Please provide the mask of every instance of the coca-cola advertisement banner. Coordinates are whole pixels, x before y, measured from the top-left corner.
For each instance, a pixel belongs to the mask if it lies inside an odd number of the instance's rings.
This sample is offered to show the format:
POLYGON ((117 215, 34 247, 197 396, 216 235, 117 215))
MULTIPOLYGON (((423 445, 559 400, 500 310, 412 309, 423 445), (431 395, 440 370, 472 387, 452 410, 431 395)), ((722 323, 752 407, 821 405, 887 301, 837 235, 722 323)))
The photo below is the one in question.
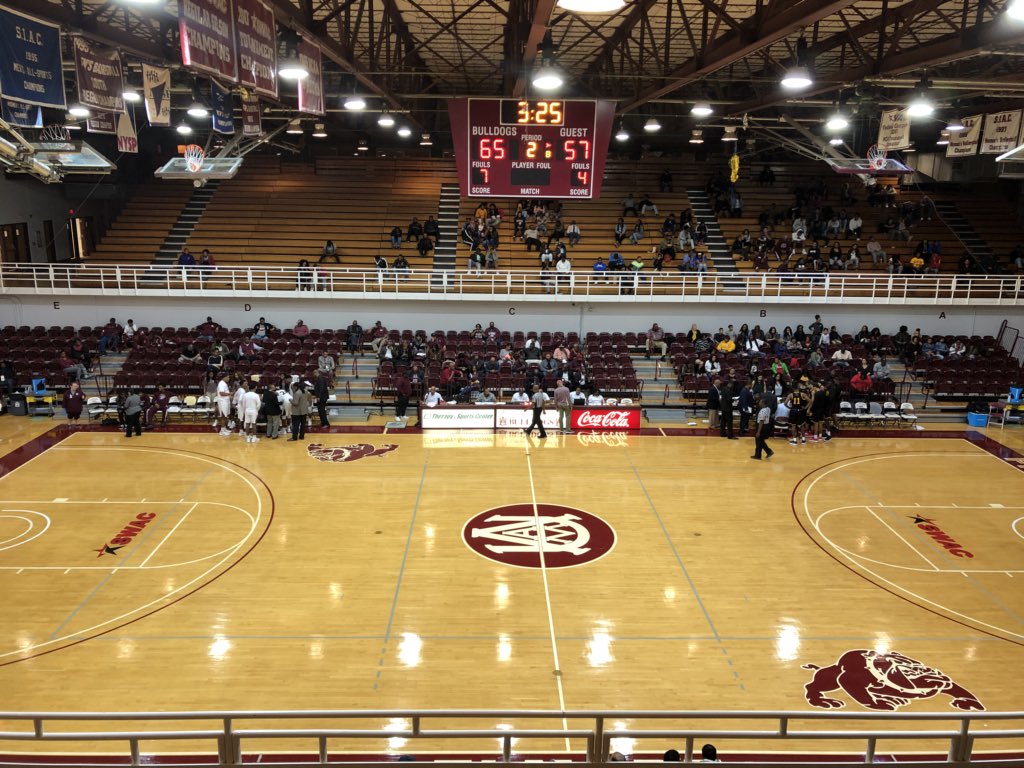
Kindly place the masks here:
POLYGON ((192 69, 216 76, 231 83, 238 83, 238 65, 235 44, 235 26, 233 9, 231 0, 179 0, 179 29, 183 65, 192 69))
POLYGON ((575 430, 622 431, 639 430, 641 426, 641 414, 640 409, 612 408, 586 408, 584 409, 573 409, 571 416, 571 426, 575 430))
POLYGON ((277 73, 277 48, 275 19, 272 10, 259 0, 235 0, 235 9, 238 43, 240 78, 242 84, 252 87, 256 92, 276 98, 278 94, 277 73))

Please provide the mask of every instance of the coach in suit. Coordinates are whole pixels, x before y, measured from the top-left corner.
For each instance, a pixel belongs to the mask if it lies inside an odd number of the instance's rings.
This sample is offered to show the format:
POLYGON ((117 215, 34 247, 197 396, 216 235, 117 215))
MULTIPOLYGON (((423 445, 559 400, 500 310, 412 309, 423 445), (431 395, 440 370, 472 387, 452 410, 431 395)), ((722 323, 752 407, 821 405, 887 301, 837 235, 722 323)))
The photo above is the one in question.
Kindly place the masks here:
POLYGON ((314 393, 316 405, 321 427, 330 427, 327 410, 327 404, 330 394, 327 371, 318 370, 314 386, 314 393))
POLYGON ((734 435, 733 412, 733 396, 734 383, 729 379, 720 389, 720 436, 729 439, 736 439, 734 435))

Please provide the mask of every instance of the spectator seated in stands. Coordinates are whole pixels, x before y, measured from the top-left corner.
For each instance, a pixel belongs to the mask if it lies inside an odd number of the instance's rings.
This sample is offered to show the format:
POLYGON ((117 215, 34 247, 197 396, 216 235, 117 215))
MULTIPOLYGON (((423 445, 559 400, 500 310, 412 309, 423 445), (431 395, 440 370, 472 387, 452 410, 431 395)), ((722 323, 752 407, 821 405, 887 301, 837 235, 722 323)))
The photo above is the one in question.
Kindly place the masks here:
POLYGON ((624 198, 621 204, 623 217, 630 215, 636 215, 638 211, 636 202, 632 193, 625 198, 624 198))
POLYGON ((767 270, 770 268, 769 257, 767 250, 763 248, 759 248, 754 254, 753 259, 753 268, 756 270, 767 270))
POLYGON ((177 261, 179 267, 187 268, 194 267, 196 263, 194 256, 189 251, 188 247, 183 247, 181 252, 179 253, 178 262, 177 261))
POLYGON ((627 228, 623 218, 620 216, 614 227, 614 243, 616 247, 620 247, 626 236, 627 228))
POLYGON ((98 354, 102 357, 108 350, 119 353, 120 349, 123 329, 117 322, 115 318, 110 318, 107 324, 103 327, 98 344, 98 354))
POLYGON ((539 262, 541 266, 551 266, 554 261, 554 253, 551 249, 550 244, 543 248, 543 249, 539 254, 539 262))
POLYGON ((470 273, 478 272, 482 272, 485 262, 485 255, 479 242, 473 249, 469 257, 467 266, 470 273))
POLYGON ((309 328, 302 319, 299 319, 292 330, 292 335, 300 340, 302 340, 309 336, 310 332, 309 328))
POLYGON ((392 249, 400 249, 402 244, 403 237, 401 228, 398 226, 394 226, 390 232, 390 241, 392 249))
POLYGON ((440 231, 439 224, 431 214, 423 226, 423 233, 432 239, 436 243, 440 241, 440 231))
POLYGON ((716 344, 716 349, 720 352, 726 354, 734 352, 736 348, 735 340, 727 336, 716 344))
POLYGON ((480 232, 473 219, 467 218, 465 223, 462 228, 460 235, 462 243, 472 249, 478 244, 480 237, 480 232))
POLYGON ((732 245, 732 253, 738 254, 744 259, 749 256, 752 246, 752 239, 748 229, 744 229, 742 233, 735 239, 732 245))
POLYGON ((421 257, 427 257, 430 252, 434 250, 434 242, 430 237, 424 234, 418 240, 416 248, 421 257))
POLYGON ((702 221, 698 223, 693 231, 693 237, 695 245, 704 245, 708 236, 707 224, 702 221))
POLYGON ((215 346, 211 348, 206 360, 207 373, 219 373, 225 369, 225 354, 220 346, 215 346))
POLYGON ((335 263, 340 264, 340 258, 337 252, 337 249, 332 240, 327 240, 323 247, 322 252, 317 263, 322 263, 330 259, 333 259, 335 263))
POLYGON ((856 240, 860 240, 861 231, 863 227, 863 220, 859 214, 855 212, 850 218, 847 223, 847 231, 850 237, 852 237, 856 240))
POLYGON ((523 239, 526 251, 536 250, 539 253, 543 247, 540 238, 540 232, 535 222, 531 221, 527 223, 523 232, 523 239))
POLYGON ((633 227, 630 237, 630 241, 632 245, 637 245, 642 240, 645 235, 644 221, 638 217, 633 227))
POLYGON ((581 239, 581 231, 579 226, 575 220, 572 220, 570 224, 566 230, 566 234, 570 248, 573 247, 579 243, 581 239))
POLYGON ((666 167, 659 177, 659 190, 662 192, 673 192, 673 178, 670 170, 666 167))
POLYGON ((593 271, 595 276, 599 276, 603 279, 606 279, 607 264, 605 263, 604 258, 599 256, 593 266, 593 271))
POLYGON ((609 254, 608 263, 608 270, 613 271, 621 271, 625 270, 625 263, 622 256, 617 251, 613 251, 609 254))
POLYGON ((212 342, 216 336, 223 331, 223 327, 218 323, 214 322, 208 315, 205 322, 197 327, 196 332, 197 332, 196 341, 203 342, 212 342))
POLYGON ((89 378, 89 373, 84 364, 75 361, 66 351, 61 353, 58 359, 58 364, 64 373, 69 377, 69 381, 76 381, 80 382, 89 378))
POLYGON ((354 353, 358 351, 362 355, 361 341, 363 330, 358 321, 354 320, 345 330, 346 336, 346 344, 349 351, 354 353))
POLYGON ((924 274, 925 262, 922 256, 916 254, 911 257, 909 265, 909 273, 914 274, 924 274))
POLYGON ((860 261, 857 247, 854 243, 850 248, 846 255, 843 266, 844 270, 854 269, 855 270, 860 268, 860 261))
POLYGON ((411 271, 409 263, 404 255, 398 255, 392 266, 393 269, 400 279, 407 279, 411 271))
POLYGON ((898 253, 894 253, 889 256, 887 271, 891 274, 902 274, 904 270, 904 267, 901 259, 898 253))
POLYGON ((417 217, 413 217, 407 228, 406 235, 406 241, 411 242, 417 242, 424 233, 424 227, 419 221, 417 217))
POLYGON ((260 317, 258 321, 254 326, 251 333, 251 338, 258 343, 267 339, 270 332, 278 330, 274 326, 266 321, 264 317, 260 317))
POLYGON ((862 396, 867 397, 873 388, 873 379, 865 367, 857 371, 850 380, 850 387, 862 396))
POLYGON ((198 347, 190 341, 182 350, 178 358, 178 362, 200 363, 202 359, 202 354, 198 347))
POLYGON ((660 354, 660 359, 664 361, 668 353, 668 344, 666 340, 664 330, 655 322, 647 333, 647 337, 645 341, 645 358, 650 358, 652 349, 658 349, 660 354))
POLYGON ((853 358, 852 352, 847 347, 841 347, 832 354, 831 359, 834 364, 840 366, 847 367, 850 365, 853 358))
POLYGON ((674 214, 670 214, 664 221, 660 231, 663 236, 667 238, 673 238, 677 230, 677 223, 674 214))

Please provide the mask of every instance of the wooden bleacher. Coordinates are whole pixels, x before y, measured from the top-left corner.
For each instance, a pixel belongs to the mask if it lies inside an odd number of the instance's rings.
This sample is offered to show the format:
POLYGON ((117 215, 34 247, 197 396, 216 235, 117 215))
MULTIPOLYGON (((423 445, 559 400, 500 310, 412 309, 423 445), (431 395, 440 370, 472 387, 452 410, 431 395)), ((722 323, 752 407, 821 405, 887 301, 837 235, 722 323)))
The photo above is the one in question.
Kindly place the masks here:
MULTIPOLYGON (((947 195, 946 199, 954 201, 961 215, 984 241, 998 258, 1001 265, 1006 266, 1008 254, 1018 245, 1024 243, 1024 238, 1015 212, 1011 206, 1006 194, 998 185, 990 184, 973 185, 969 194, 958 196, 947 195)), ((1010 264, 1011 271, 1016 269, 1010 264)))
MULTIPOLYGON (((389 231, 397 225, 404 231, 414 215, 425 221, 428 215, 436 215, 441 183, 455 179, 454 163, 442 160, 382 160, 346 158, 321 158, 314 164, 277 163, 278 158, 247 158, 236 177, 221 184, 187 243, 194 254, 208 247, 221 265, 294 266, 303 258, 316 263, 327 240, 334 241, 343 267, 372 270, 376 254, 383 253, 391 262, 397 253, 390 247, 389 231)), ((411 242, 400 249, 413 268, 431 268, 432 257, 421 258, 411 242)))
POLYGON ((89 263, 118 263, 141 267, 150 263, 179 216, 193 189, 189 181, 163 180, 154 178, 134 190, 129 200, 108 229, 97 248, 89 258, 89 263))

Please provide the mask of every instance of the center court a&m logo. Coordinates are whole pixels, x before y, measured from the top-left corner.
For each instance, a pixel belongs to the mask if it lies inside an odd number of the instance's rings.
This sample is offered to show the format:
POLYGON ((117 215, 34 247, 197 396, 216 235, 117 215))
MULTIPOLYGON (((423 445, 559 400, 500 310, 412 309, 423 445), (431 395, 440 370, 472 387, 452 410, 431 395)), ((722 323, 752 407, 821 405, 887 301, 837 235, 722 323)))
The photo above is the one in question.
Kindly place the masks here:
POLYGON ((462 532, 463 540, 470 549, 485 558, 510 566, 532 568, 561 568, 578 566, 601 559, 615 547, 616 534, 609 524, 599 517, 581 510, 561 505, 538 503, 535 508, 530 502, 502 506, 481 512, 467 521, 462 532))

